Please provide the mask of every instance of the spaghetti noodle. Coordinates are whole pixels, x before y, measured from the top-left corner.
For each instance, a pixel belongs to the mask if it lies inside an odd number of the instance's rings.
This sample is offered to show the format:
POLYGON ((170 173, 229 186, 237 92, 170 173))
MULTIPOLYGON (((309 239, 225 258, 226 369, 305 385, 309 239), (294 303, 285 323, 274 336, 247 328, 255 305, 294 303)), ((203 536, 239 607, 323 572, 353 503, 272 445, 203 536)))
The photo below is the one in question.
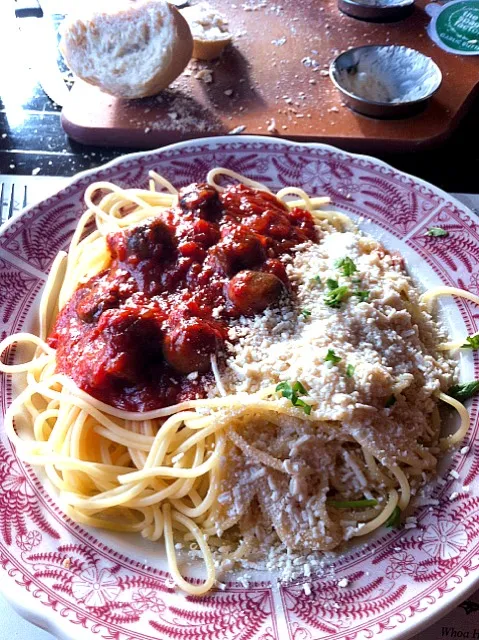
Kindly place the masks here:
MULTIPOLYGON (((0 345, 2 354, 15 343, 35 347, 34 358, 23 364, 0 364, 3 373, 26 374, 26 386, 5 412, 6 432, 22 459, 45 470, 69 516, 82 524, 119 531, 137 532, 151 540, 164 539, 170 571, 176 584, 189 594, 201 595, 215 584, 215 566, 211 546, 237 545, 228 557, 233 560, 260 552, 262 547, 280 540, 287 548, 325 550, 335 548, 342 540, 371 533, 408 505, 411 494, 435 468, 438 445, 445 448, 461 441, 469 426, 467 409, 444 392, 453 378, 453 364, 440 353, 438 330, 424 304, 439 295, 460 295, 479 304, 479 299, 466 291, 444 287, 426 292, 421 301, 399 260, 371 238, 361 235, 347 216, 323 210, 329 199, 312 197, 294 186, 272 195, 265 186, 221 167, 208 173, 206 189, 177 191, 167 180, 151 171, 150 190, 124 189, 106 182, 91 184, 84 195, 88 209, 80 219, 68 252, 57 255, 41 300, 39 336, 25 333, 9 336, 0 345), (116 386, 102 397, 106 366, 111 368, 111 349, 92 379, 91 364, 79 384, 62 350, 75 351, 68 341, 80 325, 98 334, 100 322, 111 319, 105 331, 116 340, 112 327, 121 312, 144 294, 135 290, 129 298, 120 298, 131 282, 124 278, 115 291, 119 297, 108 304, 114 263, 133 270, 149 259, 152 240, 165 251, 171 238, 165 232, 184 223, 172 213, 181 209, 203 235, 211 234, 226 209, 201 209, 206 199, 229 207, 239 192, 243 200, 238 219, 231 215, 207 249, 183 245, 183 259, 196 250, 207 268, 212 255, 222 268, 221 294, 236 314, 215 306, 206 334, 217 346, 221 336, 223 350, 208 347, 191 371, 175 350, 185 343, 168 339, 182 322, 189 327, 197 318, 162 320, 170 333, 165 338, 158 375, 174 379, 173 390, 132 392, 138 367, 124 356, 111 374, 116 386), (177 539, 197 544, 206 566, 206 579, 199 585, 185 580, 179 568, 175 545, 177 539), (217 246, 228 241, 238 225, 254 224, 257 237, 267 237, 268 252, 264 257, 253 241, 232 256, 217 246), (461 426, 454 435, 439 440, 438 399, 452 405, 461 415, 461 426), (240 298, 258 278, 259 272, 263 306, 255 299, 240 298), (216 183, 227 177, 246 185, 237 193, 216 183), (278 235, 262 236, 266 211, 270 231, 276 225, 278 235), (226 330, 217 320, 227 317, 226 330), (259 250, 262 262, 250 256, 259 250)), ((156 290, 152 279, 143 281, 151 293, 148 304, 170 294, 168 289, 156 290)), ((156 326, 149 324, 146 332, 156 340, 156 326)), ((144 306, 135 321, 145 320, 144 306)), ((95 349, 111 348, 95 341, 95 349)))

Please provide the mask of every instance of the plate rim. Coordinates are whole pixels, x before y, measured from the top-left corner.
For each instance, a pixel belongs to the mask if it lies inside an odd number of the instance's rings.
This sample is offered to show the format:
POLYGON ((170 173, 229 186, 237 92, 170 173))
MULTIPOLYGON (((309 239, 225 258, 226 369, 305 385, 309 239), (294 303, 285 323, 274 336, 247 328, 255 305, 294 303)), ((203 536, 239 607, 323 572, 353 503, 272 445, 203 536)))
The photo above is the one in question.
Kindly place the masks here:
POLYGON ((456 206, 474 217, 474 213, 458 199, 450 193, 428 181, 418 177, 406 171, 397 168, 385 161, 368 154, 350 152, 337 146, 319 142, 301 142, 273 136, 266 136, 250 134, 227 135, 195 138, 173 143, 158 148, 130 152, 118 156, 107 162, 92 168, 86 169, 66 178, 67 182, 59 189, 49 196, 24 208, 17 214, 0 226, 0 236, 33 208, 48 201, 84 178, 93 175, 99 171, 111 168, 129 161, 174 149, 203 144, 218 144, 234 142, 273 144, 281 144, 287 147, 291 146, 322 149, 379 165, 426 187, 447 200, 452 201, 456 206))

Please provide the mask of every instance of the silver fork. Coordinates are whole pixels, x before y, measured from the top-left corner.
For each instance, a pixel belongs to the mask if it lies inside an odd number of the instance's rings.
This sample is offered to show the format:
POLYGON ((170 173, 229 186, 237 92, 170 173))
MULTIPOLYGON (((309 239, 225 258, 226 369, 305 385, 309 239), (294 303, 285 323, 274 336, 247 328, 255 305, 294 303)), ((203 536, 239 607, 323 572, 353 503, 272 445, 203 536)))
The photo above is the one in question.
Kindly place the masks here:
MULTIPOLYGON (((2 224, 13 217, 19 211, 27 206, 27 185, 23 185, 23 199, 21 202, 15 192, 15 184, 12 182, 9 195, 6 193, 8 190, 8 186, 2 181, 0 193, 0 222, 2 224), (14 199, 17 197, 17 201, 14 199)), ((18 191, 18 184, 17 189, 18 191)))

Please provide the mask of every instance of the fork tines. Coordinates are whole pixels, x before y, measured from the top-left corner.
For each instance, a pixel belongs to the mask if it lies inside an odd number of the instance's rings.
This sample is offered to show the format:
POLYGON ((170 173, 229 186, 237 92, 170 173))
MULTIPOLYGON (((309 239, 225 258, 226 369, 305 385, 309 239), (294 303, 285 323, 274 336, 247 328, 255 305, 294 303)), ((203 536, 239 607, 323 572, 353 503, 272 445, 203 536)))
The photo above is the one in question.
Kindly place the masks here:
MULTIPOLYGON (((2 182, 0 190, 0 224, 12 218, 17 211, 20 210, 20 201, 15 202, 15 184, 12 184, 10 190, 10 195, 5 201, 7 188, 9 186, 2 182), (4 215, 4 209, 6 209, 6 215, 4 215)), ((21 209, 27 207, 27 186, 23 185, 23 197, 21 205, 21 209)))
POLYGON ((15 203, 14 198, 15 193, 14 188, 14 184, 12 184, 11 191, 9 207, 7 217, 7 219, 11 219, 13 215, 15 203))

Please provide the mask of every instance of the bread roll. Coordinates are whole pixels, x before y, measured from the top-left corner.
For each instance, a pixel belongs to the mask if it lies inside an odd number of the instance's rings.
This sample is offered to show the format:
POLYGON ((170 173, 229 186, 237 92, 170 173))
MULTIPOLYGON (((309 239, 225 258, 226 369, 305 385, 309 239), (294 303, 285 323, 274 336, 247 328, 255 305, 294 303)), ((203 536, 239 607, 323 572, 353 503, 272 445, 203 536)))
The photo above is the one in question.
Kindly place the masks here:
POLYGON ((92 3, 78 15, 68 18, 63 26, 60 47, 68 65, 78 77, 112 95, 125 98, 139 98, 154 95, 169 85, 185 68, 191 57, 193 46, 192 36, 188 24, 177 9, 164 0, 109 0, 92 3))
POLYGON ((228 30, 227 24, 224 18, 213 9, 207 5, 198 4, 180 10, 188 23, 192 34, 194 43, 192 57, 202 60, 210 60, 220 56, 226 45, 231 41, 232 37, 228 30))

